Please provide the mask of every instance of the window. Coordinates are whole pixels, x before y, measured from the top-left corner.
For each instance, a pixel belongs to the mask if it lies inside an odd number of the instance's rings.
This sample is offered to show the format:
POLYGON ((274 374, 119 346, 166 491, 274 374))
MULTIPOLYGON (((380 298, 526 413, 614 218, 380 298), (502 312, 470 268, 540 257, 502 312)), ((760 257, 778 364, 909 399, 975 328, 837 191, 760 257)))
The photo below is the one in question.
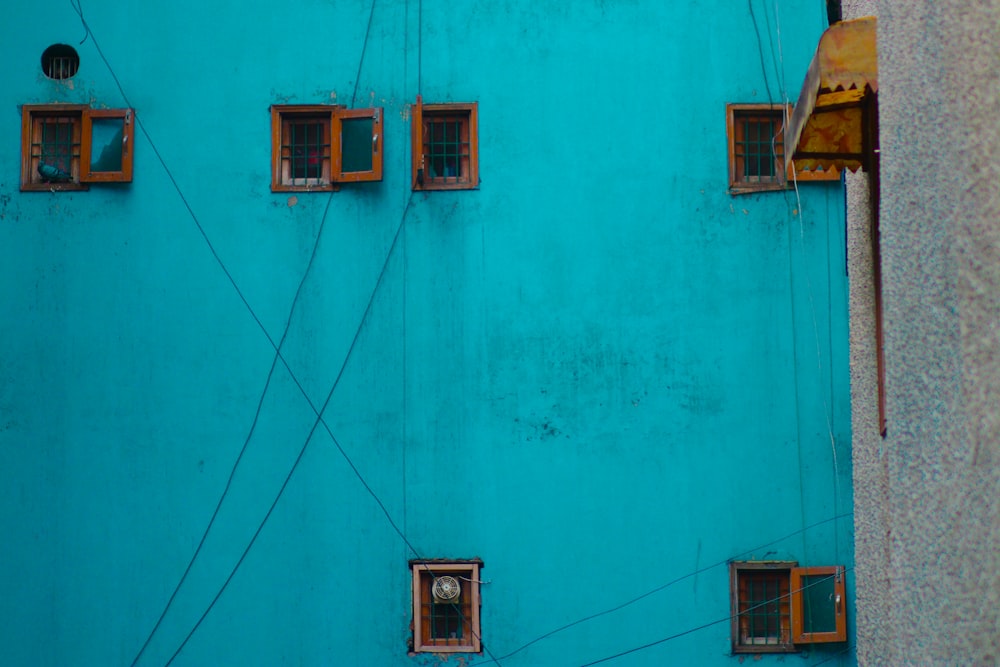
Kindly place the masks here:
POLYGON ((797 168, 792 162, 785 168, 784 140, 782 132, 785 119, 791 116, 792 110, 790 106, 761 104, 728 104, 727 109, 727 125, 730 193, 735 194, 785 189, 794 177, 796 182, 822 181, 837 181, 841 178, 838 170, 818 167, 813 169, 797 168))
POLYGON ((459 561, 411 561, 413 613, 413 632, 412 651, 446 653, 460 652, 477 653, 481 651, 479 575, 483 563, 479 560, 459 561))
POLYGON ((338 182, 380 181, 382 177, 382 108, 348 110, 341 106, 327 105, 272 105, 272 191, 328 191, 336 189, 338 182))
POLYGON ((775 653, 796 651, 796 644, 846 641, 846 628, 844 567, 838 566, 799 568, 795 562, 735 562, 730 565, 731 587, 731 638, 733 653, 775 653))
POLYGON ((783 123, 784 106, 737 104, 729 104, 727 108, 727 133, 729 141, 729 179, 731 191, 735 193, 785 188, 784 152, 781 132, 783 123))
POLYGON ((476 189, 479 183, 478 168, 478 132, 477 103, 457 104, 423 104, 419 95, 412 111, 412 181, 414 190, 476 189))
POLYGON ((49 191, 86 190, 89 183, 110 182, 131 182, 133 169, 133 122, 131 109, 92 109, 84 105, 23 105, 22 110, 22 146, 21 191, 49 191))

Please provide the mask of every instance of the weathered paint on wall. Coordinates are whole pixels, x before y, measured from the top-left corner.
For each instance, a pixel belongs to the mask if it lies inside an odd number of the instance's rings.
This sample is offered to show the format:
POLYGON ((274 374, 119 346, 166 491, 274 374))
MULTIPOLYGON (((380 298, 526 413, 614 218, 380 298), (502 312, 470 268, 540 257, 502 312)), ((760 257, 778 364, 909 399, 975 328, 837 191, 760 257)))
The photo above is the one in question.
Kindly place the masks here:
MULTIPOLYGON (((714 622, 701 630, 620 659, 620 665, 730 664, 726 561, 738 557, 852 565, 843 195, 838 184, 808 184, 793 192, 731 197, 726 190, 725 103, 775 99, 800 80, 826 18, 819 2, 754 3, 760 41, 748 10, 725 3, 379 3, 357 2, 125 4, 83 7, 93 34, 80 46, 81 70, 70 83, 51 82, 39 72, 39 54, 52 43, 77 44, 86 33, 69 5, 50 7, 43 27, 30 7, 10 7, 2 50, 8 70, 0 115, 0 266, 3 273, 0 522, 10 547, 1 551, 4 661, 21 665, 129 665, 155 622, 197 544, 253 423, 255 428, 213 530, 140 664, 166 664, 226 579, 308 440, 301 462, 238 573, 173 664, 437 664, 437 656, 408 656, 410 552, 321 426, 301 393, 321 407, 352 349, 324 416, 330 431, 410 543, 424 556, 483 558, 483 641, 503 666, 582 664, 714 622), (134 183, 75 193, 19 193, 17 186, 19 104, 65 101, 117 108, 126 104, 95 50, 100 44, 150 137, 137 136, 134 183), (385 107, 385 179, 326 194, 272 194, 269 189, 269 104, 326 102, 385 107), (408 106, 420 91, 427 102, 479 101, 482 187, 474 192, 409 193, 408 106), (290 320, 282 352, 296 380, 279 364, 254 422, 274 352, 260 327, 276 342, 290 320), (524 646, 538 637, 695 573, 633 604, 524 646)), ((854 664, 849 645, 814 649, 807 663, 854 664)))

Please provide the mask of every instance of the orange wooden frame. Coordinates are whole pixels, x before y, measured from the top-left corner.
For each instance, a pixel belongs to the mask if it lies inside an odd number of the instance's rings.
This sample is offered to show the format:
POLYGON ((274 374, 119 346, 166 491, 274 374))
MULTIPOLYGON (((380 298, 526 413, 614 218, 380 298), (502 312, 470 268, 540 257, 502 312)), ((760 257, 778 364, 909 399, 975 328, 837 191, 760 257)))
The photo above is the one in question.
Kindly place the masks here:
POLYGON ((797 644, 808 643, 843 642, 847 640, 846 611, 845 612, 846 599, 845 570, 843 566, 820 566, 814 567, 792 568, 791 573, 792 628, 792 641, 797 644), (827 632, 806 632, 804 628, 805 612, 804 604, 805 600, 803 578, 816 576, 833 578, 834 590, 832 598, 829 602, 833 608, 835 621, 835 630, 827 632))
POLYGON ((329 105, 271 105, 271 135, 272 175, 271 190, 275 192, 295 192, 328 191, 336 189, 331 174, 333 148, 331 130, 333 112, 343 107, 329 105), (283 137, 287 134, 290 123, 295 120, 314 120, 323 124, 323 143, 329 146, 329 154, 321 156, 323 163, 321 174, 316 183, 295 184, 290 174, 285 173, 285 161, 292 156, 286 156, 282 154, 283 137))
POLYGON ((82 115, 87 105, 50 104, 52 105, 23 105, 21 109, 22 115, 21 148, 21 174, 20 191, 74 191, 87 190, 88 186, 80 181, 80 165, 82 149, 82 115), (55 183, 44 182, 38 174, 37 169, 41 158, 32 155, 32 145, 41 142, 41 134, 42 120, 46 118, 66 118, 72 125, 72 144, 80 146, 79 153, 70 156, 69 172, 71 177, 71 181, 55 183))
POLYGON ((432 104, 424 104, 419 94, 411 110, 411 181, 413 190, 454 190, 477 189, 479 185, 478 152, 478 103, 432 104), (462 135, 469 143, 469 154, 467 164, 467 172, 456 179, 440 177, 432 179, 428 174, 425 151, 425 133, 427 120, 445 120, 462 122, 462 135))
POLYGON ((88 183, 132 182, 133 172, 134 138, 132 109, 92 109, 85 105, 56 104, 22 105, 21 160, 21 175, 20 190, 25 191, 81 191, 89 189, 88 183), (42 129, 45 119, 59 118, 71 125, 71 144, 78 149, 68 156, 70 180, 63 182, 46 182, 37 172, 41 157, 33 154, 32 146, 41 143, 42 129), (93 133, 93 119, 118 118, 122 119, 121 169, 116 171, 92 171, 93 133))
POLYGON ((787 610, 787 614, 782 614, 779 628, 783 641, 771 644, 762 644, 742 643, 741 638, 741 621, 746 611, 741 608, 745 602, 741 599, 741 579, 762 574, 771 574, 785 578, 786 584, 790 572, 798 564, 793 561, 745 561, 730 563, 730 592, 731 610, 730 614, 731 632, 731 648, 733 653, 788 653, 796 651, 791 638, 792 631, 790 618, 793 613, 790 607, 790 600, 785 596, 777 601, 779 608, 787 610))
POLYGON ((105 110, 85 109, 82 116, 82 140, 80 166, 80 181, 85 182, 131 182, 133 175, 133 109, 109 109, 105 110), (93 119, 120 118, 122 122, 121 157, 121 169, 114 171, 92 171, 93 153, 93 119))
POLYGON ((316 192, 339 190, 339 183, 350 182, 381 181, 383 172, 383 108, 375 108, 348 110, 341 105, 271 105, 271 135, 272 175, 271 190, 275 192, 316 192), (284 164, 290 156, 282 154, 283 137, 286 133, 288 125, 296 119, 320 122, 323 127, 323 143, 329 146, 329 153, 321 156, 323 163, 321 175, 315 183, 291 183, 284 164), (372 169, 364 171, 343 172, 342 138, 343 119, 372 118, 372 169))
POLYGON ((426 652, 439 653, 478 653, 482 651, 481 644, 480 609, 481 602, 479 586, 482 563, 478 560, 458 561, 411 561, 412 588, 413 642, 412 649, 414 653, 426 652), (459 578, 462 588, 460 604, 469 608, 469 617, 463 616, 463 637, 457 644, 455 639, 439 639, 430 636, 431 629, 424 621, 423 607, 432 604, 431 586, 435 577, 449 575, 459 578))
POLYGON ((729 182, 730 194, 740 194, 787 189, 795 182, 839 181, 840 173, 837 169, 823 170, 797 169, 793 160, 784 167, 784 151, 788 149, 784 145, 783 126, 792 113, 791 105, 773 104, 726 104, 729 182), (777 138, 782 144, 782 156, 775 156, 775 180, 755 182, 741 180, 737 171, 736 145, 740 131, 736 122, 738 117, 755 116, 765 117, 773 115, 778 124, 777 138))
POLYGON ((333 113, 333 128, 331 134, 338 149, 333 151, 333 173, 335 182, 351 182, 378 181, 382 180, 383 164, 383 145, 384 141, 382 108, 370 108, 353 110, 339 109, 333 113), (371 118, 373 122, 371 142, 372 154, 372 166, 371 170, 346 172, 343 169, 342 128, 344 119, 357 119, 359 118, 371 118))

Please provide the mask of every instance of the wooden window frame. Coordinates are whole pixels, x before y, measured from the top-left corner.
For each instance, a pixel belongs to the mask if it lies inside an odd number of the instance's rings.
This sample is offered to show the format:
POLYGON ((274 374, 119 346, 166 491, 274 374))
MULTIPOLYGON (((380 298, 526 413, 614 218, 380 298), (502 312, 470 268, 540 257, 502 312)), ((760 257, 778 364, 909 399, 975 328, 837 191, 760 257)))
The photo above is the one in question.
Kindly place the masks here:
POLYGON ((454 190, 479 189, 478 151, 478 103, 447 103, 424 104, 419 94, 411 110, 411 181, 413 191, 454 190), (428 119, 442 120, 446 119, 462 123, 462 135, 467 137, 469 152, 467 160, 468 168, 467 173, 454 177, 433 177, 429 175, 425 145, 428 119))
POLYGON ((791 572, 792 640, 794 644, 837 642, 847 642, 845 568, 841 566, 815 566, 813 567, 793 568, 791 572), (830 602, 834 609, 835 630, 828 632, 805 632, 804 627, 805 615, 804 611, 805 599, 803 577, 828 576, 834 578, 834 598, 830 602))
POLYGON ((730 563, 731 645, 733 654, 758 653, 789 653, 799 651, 798 645, 807 644, 847 641, 845 567, 841 566, 821 566, 801 567, 794 561, 741 561, 730 563), (781 596, 788 610, 787 622, 781 618, 780 635, 788 640, 772 644, 758 644, 742 643, 741 628, 741 618, 747 611, 741 611, 740 584, 741 576, 753 576, 760 573, 775 573, 787 578, 787 594, 781 596), (836 630, 829 632, 804 632, 805 601, 803 577, 834 577, 834 591, 831 603, 836 621, 836 630))
POLYGON ((840 180, 840 172, 835 169, 798 169, 793 161, 784 166, 784 144, 783 131, 785 122, 792 116, 792 105, 776 104, 726 104, 727 126, 729 187, 730 194, 745 194, 788 189, 796 182, 827 182, 840 180), (770 116, 778 123, 776 135, 781 144, 782 150, 774 158, 774 179, 765 181, 748 181, 743 179, 738 168, 736 147, 741 135, 741 126, 736 120, 757 117, 764 118, 770 116))
POLYGON ((41 192, 78 191, 88 190, 91 183, 131 182, 133 171, 133 109, 92 109, 86 105, 58 104, 22 105, 20 190, 41 192), (69 171, 70 179, 66 181, 50 182, 43 180, 37 172, 42 156, 33 154, 33 147, 40 144, 45 119, 65 119, 71 127, 71 149, 69 171), (112 172, 91 172, 93 119, 123 118, 123 126, 121 170, 112 172))
POLYGON ((383 169, 383 117, 382 108, 353 109, 355 110, 339 109, 333 113, 332 136, 339 150, 333 150, 333 173, 335 182, 358 182, 381 181, 383 169), (371 117, 373 124, 371 143, 372 149, 372 168, 368 170, 347 172, 343 170, 342 129, 344 120, 362 119, 371 117))
POLYGON ((412 653, 481 653, 480 596, 480 572, 483 565, 481 560, 410 560, 412 584, 412 653), (430 637, 431 629, 424 621, 423 606, 435 604, 431 598, 431 586, 434 579, 445 574, 459 578, 462 589, 460 604, 469 606, 469 617, 462 616, 465 636, 459 639, 430 637))
POLYGON ((271 137, 272 173, 271 188, 272 192, 326 192, 339 190, 339 183, 381 181, 383 174, 383 108, 373 108, 348 110, 342 105, 282 105, 271 105, 271 137), (297 120, 302 121, 316 121, 322 125, 322 145, 327 147, 328 154, 321 155, 323 162, 319 178, 302 178, 306 183, 294 183, 294 178, 287 174, 285 167, 291 156, 282 154, 287 125, 297 120), (372 150, 371 169, 360 171, 343 171, 342 133, 344 120, 372 118, 372 150))
POLYGON ((790 573, 798 564, 793 561, 764 561, 750 562, 730 562, 731 643, 732 653, 791 653, 797 650, 791 640, 791 599, 779 601, 779 614, 786 605, 788 610, 787 616, 780 619, 780 633, 779 642, 772 644, 743 643, 741 639, 741 621, 747 610, 740 610, 744 603, 740 596, 740 578, 764 574, 776 574, 786 578, 786 589, 790 584, 790 573))
POLYGON ((80 166, 81 181, 90 182, 131 182, 133 175, 133 109, 87 109, 83 111, 82 124, 82 133, 83 147, 80 166), (121 169, 114 171, 92 171, 92 157, 93 123, 94 119, 114 119, 119 117, 122 121, 123 133, 121 151, 121 169))

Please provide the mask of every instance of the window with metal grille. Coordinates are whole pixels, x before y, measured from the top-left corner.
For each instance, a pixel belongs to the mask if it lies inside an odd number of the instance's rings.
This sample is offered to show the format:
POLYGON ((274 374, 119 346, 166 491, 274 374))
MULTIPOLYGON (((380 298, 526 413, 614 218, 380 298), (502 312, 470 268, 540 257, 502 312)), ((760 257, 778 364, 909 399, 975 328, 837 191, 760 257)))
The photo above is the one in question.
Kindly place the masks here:
POLYGON ((86 190, 89 183, 106 182, 130 182, 132 178, 132 109, 91 109, 84 105, 22 105, 22 142, 21 191, 34 191, 86 190))
POLYGON ((63 44, 55 44, 44 50, 41 59, 42 70, 46 77, 57 80, 67 79, 75 76, 79 67, 79 56, 73 47, 63 44))
POLYGON ((840 181, 840 173, 835 169, 799 166, 792 162, 786 163, 783 133, 783 122, 792 114, 792 107, 784 105, 752 104, 728 104, 727 109, 727 123, 729 178, 729 189, 731 194, 738 194, 785 189, 792 182, 840 181))
POLYGON ((730 565, 731 589, 731 629, 732 649, 734 653, 778 653, 796 651, 796 644, 846 641, 845 587, 843 566, 831 566, 799 568, 795 562, 769 562, 735 562, 730 565))
POLYGON ((790 615, 790 569, 793 564, 786 563, 734 565, 734 625, 733 650, 739 652, 783 651, 792 650, 790 615))
POLYGON ((784 162, 784 149, 782 133, 784 106, 730 104, 727 108, 727 130, 729 142, 730 186, 733 192, 785 188, 786 178, 784 162))
POLYGON ((382 153, 381 149, 382 109, 348 110, 341 106, 327 105, 272 105, 272 191, 328 191, 337 189, 337 183, 382 180, 382 153))
POLYGON ((478 164, 478 103, 450 104, 424 104, 419 95, 412 109, 412 178, 414 190, 474 189, 479 185, 478 164))
POLYGON ((477 653, 481 650, 479 575, 482 565, 480 560, 458 561, 411 561, 413 608, 413 636, 411 650, 417 652, 454 653, 458 652, 477 653))

